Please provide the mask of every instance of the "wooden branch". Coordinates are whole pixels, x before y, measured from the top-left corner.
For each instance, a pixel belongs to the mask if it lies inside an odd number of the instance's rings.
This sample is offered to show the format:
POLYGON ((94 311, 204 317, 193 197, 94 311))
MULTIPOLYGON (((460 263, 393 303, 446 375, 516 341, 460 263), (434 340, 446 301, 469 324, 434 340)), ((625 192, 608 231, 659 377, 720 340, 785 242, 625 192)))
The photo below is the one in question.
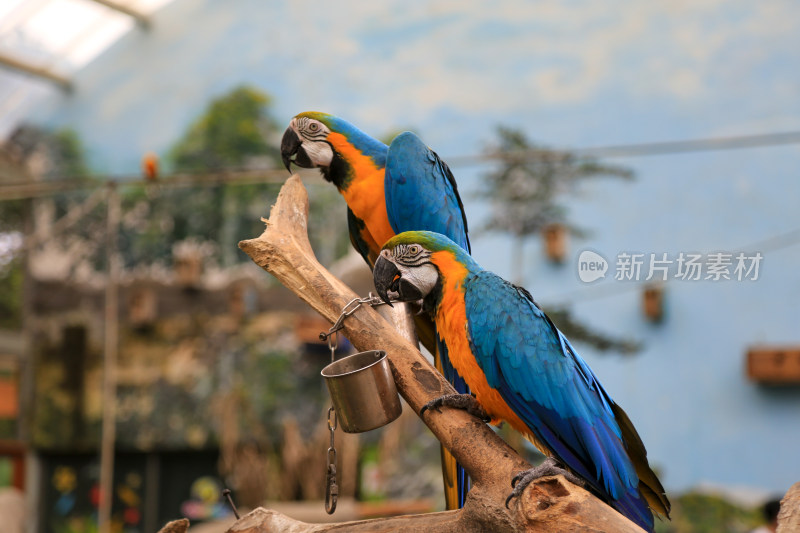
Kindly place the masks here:
POLYGON ((187 533, 188 529, 190 525, 190 521, 185 518, 175 520, 169 522, 160 529, 158 533, 187 533))
POLYGON ((780 504, 780 509, 778 517, 777 533, 790 533, 800 531, 800 481, 790 487, 780 504))
MULTIPOLYGON (((511 504, 511 510, 505 508, 504 502, 511 489, 510 481, 516 473, 530 467, 484 423, 460 410, 445 409, 440 413, 427 411, 423 419, 434 434, 453 454, 474 480, 465 508, 458 511, 346 523, 348 531, 391 531, 414 528, 431 532, 468 531, 591 531, 640 532, 641 529, 591 494, 559 477, 545 478, 529 486, 521 498, 511 504)), ((240 242, 239 246, 257 264, 269 272, 329 321, 335 321, 346 303, 358 296, 317 262, 309 242, 307 232, 308 197, 300 179, 295 174, 285 183, 266 223, 268 227, 260 237, 240 242)), ((358 350, 382 349, 387 352, 399 392, 417 413, 425 403, 454 390, 418 351, 372 308, 362 307, 344 322, 344 334, 358 350)), ((257 509, 236 523, 229 532, 284 531, 325 531, 342 528, 343 524, 308 525, 271 511, 257 509)))

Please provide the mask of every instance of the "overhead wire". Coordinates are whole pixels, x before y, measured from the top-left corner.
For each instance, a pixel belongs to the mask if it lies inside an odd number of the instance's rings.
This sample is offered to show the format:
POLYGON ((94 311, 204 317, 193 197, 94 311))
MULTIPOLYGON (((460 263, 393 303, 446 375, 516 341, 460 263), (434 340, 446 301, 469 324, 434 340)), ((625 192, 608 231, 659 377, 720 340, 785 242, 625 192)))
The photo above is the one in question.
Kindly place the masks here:
POLYGON ((533 148, 526 150, 501 152, 497 151, 482 154, 455 156, 446 159, 449 166, 464 166, 497 160, 509 160, 540 159, 553 154, 567 154, 599 158, 620 158, 678 154, 696 152, 745 149, 796 144, 800 144, 800 131, 772 132, 771 133, 697 139, 588 147, 562 150, 556 149, 533 148))
MULTIPOLYGON (((568 154, 595 158, 634 157, 722 150, 733 150, 796 144, 800 144, 800 130, 763 134, 688 140, 578 148, 565 150, 536 148, 529 150, 509 152, 488 152, 481 154, 456 156, 445 159, 451 167, 475 165, 496 161, 527 159, 533 160, 568 154)), ((142 186, 150 183, 140 176, 122 175, 107 175, 84 179, 69 178, 11 183, 0 183, 0 201, 4 200, 51 195, 71 190, 88 189, 105 186, 109 182, 118 182, 126 186, 142 186)), ((258 183, 281 183, 286 179, 286 173, 280 169, 250 170, 232 170, 211 173, 182 173, 163 177, 158 182, 162 187, 229 185, 240 185, 258 183)))
MULTIPOLYGON (((263 170, 226 170, 217 172, 179 173, 160 177, 156 180, 145 179, 140 176, 100 176, 84 178, 77 178, 19 181, 7 183, 0 182, 0 201, 40 197, 63 193, 100 188, 115 184, 121 187, 140 187, 166 189, 171 188, 230 185, 277 184, 282 184, 288 177, 287 171, 280 169, 265 169, 263 170)), ((309 178, 310 184, 317 185, 316 173, 302 172, 304 179, 309 178)))
MULTIPOLYGON (((560 154, 570 154, 602 158, 650 156, 721 150, 733 150, 794 144, 800 143, 800 130, 763 134, 648 143, 579 148, 563 151, 540 148, 514 152, 490 152, 483 154, 448 158, 449 166, 460 166, 512 159, 540 159, 560 154)), ((166 188, 180 187, 282 183, 286 178, 285 171, 278 169, 258 170, 231 170, 212 173, 182 173, 163 177, 154 183, 138 176, 110 176, 78 179, 74 178, 10 183, 0 183, 0 201, 45 196, 72 191, 98 188, 114 183, 124 186, 138 186, 166 188)), ((569 292, 566 296, 555 298, 559 305, 611 296, 639 288, 642 283, 626 283, 615 285, 604 284, 569 292)), ((768 238, 743 249, 761 248, 759 251, 771 251, 800 243, 800 228, 791 232, 768 238)))

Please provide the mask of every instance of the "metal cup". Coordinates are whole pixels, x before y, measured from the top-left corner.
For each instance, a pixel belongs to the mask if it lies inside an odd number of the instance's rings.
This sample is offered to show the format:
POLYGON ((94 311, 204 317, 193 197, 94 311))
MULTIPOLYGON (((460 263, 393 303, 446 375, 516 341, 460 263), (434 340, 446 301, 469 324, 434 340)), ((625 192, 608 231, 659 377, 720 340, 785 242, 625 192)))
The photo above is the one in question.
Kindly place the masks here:
POLYGON ((344 432, 357 433, 368 431, 390 423, 401 414, 402 408, 385 351, 372 350, 351 355, 338 360, 328 365, 321 371, 329 390, 338 420, 344 432))

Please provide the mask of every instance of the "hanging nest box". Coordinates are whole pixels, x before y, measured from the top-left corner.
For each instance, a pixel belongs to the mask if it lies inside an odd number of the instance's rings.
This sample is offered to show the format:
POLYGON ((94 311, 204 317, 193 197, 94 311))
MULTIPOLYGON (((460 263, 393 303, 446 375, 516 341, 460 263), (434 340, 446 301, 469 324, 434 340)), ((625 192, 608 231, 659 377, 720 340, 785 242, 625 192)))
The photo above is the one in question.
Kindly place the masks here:
POLYGON ((776 347, 761 346, 748 349, 746 356, 746 371, 749 379, 756 382, 766 384, 800 384, 800 346, 788 347, 776 347))
POLYGON ((551 262, 560 264, 565 261, 567 253, 568 230, 563 224, 556 223, 547 225, 543 228, 541 233, 544 246, 544 252, 546 256, 551 262))
POLYGON ((664 317, 664 286, 661 284, 652 284, 646 286, 642 293, 642 311, 645 317, 651 322, 657 323, 662 321, 664 317))

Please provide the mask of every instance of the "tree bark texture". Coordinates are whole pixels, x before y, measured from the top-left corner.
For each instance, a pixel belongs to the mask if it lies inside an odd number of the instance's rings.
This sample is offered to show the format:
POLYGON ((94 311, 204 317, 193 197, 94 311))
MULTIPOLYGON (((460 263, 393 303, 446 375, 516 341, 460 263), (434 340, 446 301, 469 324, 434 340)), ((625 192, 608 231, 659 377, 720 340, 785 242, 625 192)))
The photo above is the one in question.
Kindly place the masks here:
POLYGON ((777 533, 796 533, 800 532, 800 482, 793 485, 787 492, 781 502, 778 518, 778 522, 777 533))

